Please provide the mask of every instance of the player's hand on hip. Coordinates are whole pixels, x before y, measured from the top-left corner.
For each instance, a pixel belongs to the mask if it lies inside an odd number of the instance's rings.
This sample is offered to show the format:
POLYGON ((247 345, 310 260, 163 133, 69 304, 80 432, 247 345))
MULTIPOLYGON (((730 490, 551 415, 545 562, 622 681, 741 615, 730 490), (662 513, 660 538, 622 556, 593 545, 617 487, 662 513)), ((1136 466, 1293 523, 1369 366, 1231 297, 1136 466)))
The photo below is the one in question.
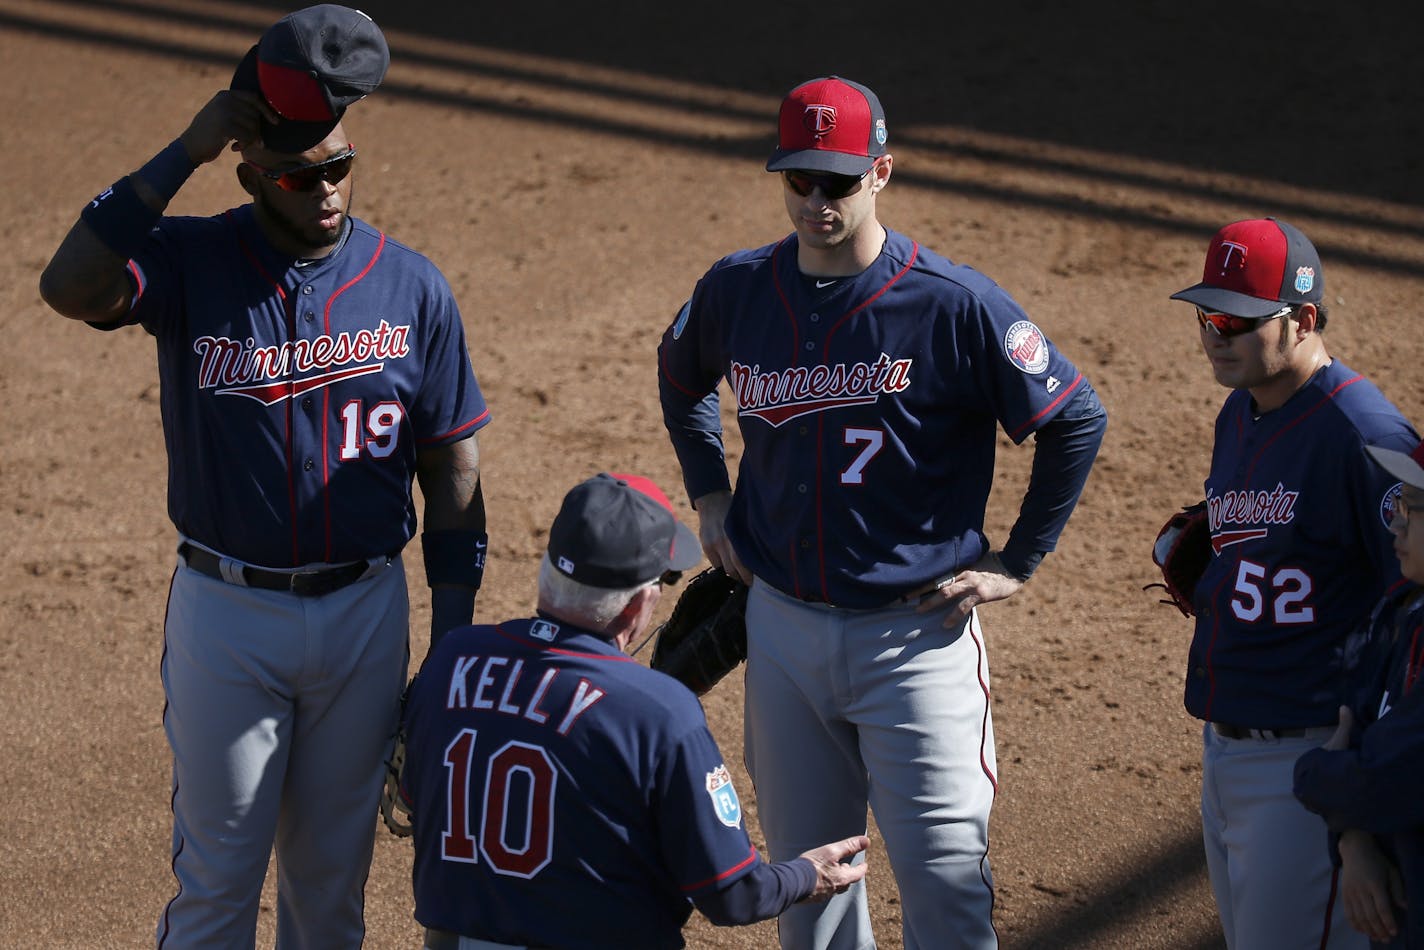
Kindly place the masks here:
POLYGON ((928 593, 920 601, 917 612, 923 613, 943 609, 947 602, 950 608, 943 622, 943 627, 952 628, 959 626, 977 606, 1005 599, 1018 592, 1024 586, 1024 581, 1008 572, 994 552, 989 552, 971 568, 955 576, 951 582, 928 593))
POLYGON ((1325 751, 1341 751, 1349 748, 1353 724, 1353 715, 1349 707, 1341 705, 1339 709, 1339 719, 1336 731, 1322 746, 1325 751))
POLYGON ((800 855, 812 862, 816 870, 817 880, 815 889, 804 901, 820 902, 827 900, 834 894, 843 893, 851 886, 864 878, 869 866, 863 861, 857 864, 846 863, 869 847, 868 836, 861 835, 824 845, 800 855))
POLYGON ((215 160, 229 143, 236 152, 261 140, 261 120, 277 123, 281 118, 262 97, 250 91, 221 90, 197 113, 181 137, 184 147, 195 162, 201 164, 215 160))
POLYGON ((1342 860, 1341 873, 1341 897, 1350 925, 1374 941, 1388 943, 1397 933, 1397 924, 1392 905, 1405 906, 1402 878, 1397 868, 1380 850, 1370 833, 1350 829, 1341 836, 1339 847, 1342 860))
POLYGON ((748 585, 752 584, 752 576, 737 556, 726 534, 725 526, 727 515, 732 503, 733 493, 728 489, 708 493, 696 499, 694 504, 699 516, 699 537, 704 552, 712 566, 717 567, 748 585))

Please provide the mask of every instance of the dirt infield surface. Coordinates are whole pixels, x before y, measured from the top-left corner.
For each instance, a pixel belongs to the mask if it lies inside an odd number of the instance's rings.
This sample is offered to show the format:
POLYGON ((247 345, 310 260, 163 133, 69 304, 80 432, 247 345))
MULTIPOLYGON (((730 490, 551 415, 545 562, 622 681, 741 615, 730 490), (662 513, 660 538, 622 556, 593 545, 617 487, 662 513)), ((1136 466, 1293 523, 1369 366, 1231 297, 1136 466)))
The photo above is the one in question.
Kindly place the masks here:
MULTIPOLYGON (((1332 353, 1373 377, 1413 421, 1424 421, 1417 308, 1424 282, 1418 5, 1379 3, 1362 22, 1349 4, 1261 2, 1230 9, 1163 1, 1094 5, 1091 17, 1051 3, 859 5, 530 1, 506 6, 381 0, 363 6, 385 28, 394 56, 386 85, 346 119, 360 150, 353 211, 438 263, 462 304, 474 364, 496 420, 481 435, 493 552, 476 619, 527 614, 545 529, 570 485, 606 467, 645 472, 673 491, 680 480, 657 408, 654 349, 660 332, 706 267, 726 251, 766 243, 787 231, 776 180, 762 171, 780 95, 799 80, 836 71, 873 87, 887 107, 896 174, 879 207, 885 223, 999 280, 1094 383, 1110 413, 1109 433, 1084 498, 1056 552, 1017 598, 985 609, 1001 782, 992 828, 998 928, 1005 948, 1212 948, 1220 943, 1198 839, 1199 728, 1180 705, 1188 623, 1151 593, 1150 543, 1167 512, 1200 495, 1214 413, 1224 397, 1200 352, 1189 308, 1166 297, 1197 278, 1207 238, 1221 223, 1270 213, 1293 221, 1315 240, 1325 262, 1332 353)), ((292 7, 207 0, 0 0, 0 229, 10 250, 0 259, 0 396, 15 424, 0 456, 5 554, 0 560, 0 677, 10 809, 0 849, 0 947, 145 947, 174 883, 169 872, 169 769, 158 668, 165 594, 174 559, 152 342, 139 330, 103 335, 53 315, 38 300, 37 276, 84 202, 178 134, 265 26, 292 7)), ((381 833, 367 895, 368 947, 417 947, 409 890, 410 845, 381 833)), ((739 675, 705 697, 709 720, 733 768, 758 842, 753 794, 741 766, 739 675)), ((988 524, 1001 542, 1018 507, 1032 452, 1003 441, 988 524)), ((207 214, 242 202, 229 157, 199 170, 171 210, 207 214)), ((900 945, 894 879, 877 843, 869 885, 883 947, 900 945)), ((772 925, 718 931, 696 916, 687 933, 692 947, 770 947, 772 925)), ((416 596, 414 661, 423 656, 426 622, 418 549, 407 560, 416 596)), ((260 937, 270 946, 273 917, 270 887, 260 937)))

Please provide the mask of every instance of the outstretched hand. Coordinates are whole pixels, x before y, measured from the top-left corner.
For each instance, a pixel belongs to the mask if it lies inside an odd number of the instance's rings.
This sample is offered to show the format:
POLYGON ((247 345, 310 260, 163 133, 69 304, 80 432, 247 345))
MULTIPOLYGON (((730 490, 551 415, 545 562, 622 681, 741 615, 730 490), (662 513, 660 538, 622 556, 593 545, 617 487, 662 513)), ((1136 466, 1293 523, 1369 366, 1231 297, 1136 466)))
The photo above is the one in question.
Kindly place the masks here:
POLYGON ((924 613, 941 609, 948 603, 951 607, 942 623, 945 628, 958 627, 977 606, 1005 599, 1018 592, 1026 582, 1009 573, 995 552, 988 552, 972 567, 956 576, 951 582, 928 593, 920 601, 917 612, 924 613))
POLYGON ((866 875, 868 867, 864 861, 854 864, 844 863, 869 848, 869 838, 863 834, 821 846, 801 855, 814 865, 817 875, 816 887, 805 900, 809 902, 824 902, 834 894, 844 893, 850 886, 862 880, 866 875))

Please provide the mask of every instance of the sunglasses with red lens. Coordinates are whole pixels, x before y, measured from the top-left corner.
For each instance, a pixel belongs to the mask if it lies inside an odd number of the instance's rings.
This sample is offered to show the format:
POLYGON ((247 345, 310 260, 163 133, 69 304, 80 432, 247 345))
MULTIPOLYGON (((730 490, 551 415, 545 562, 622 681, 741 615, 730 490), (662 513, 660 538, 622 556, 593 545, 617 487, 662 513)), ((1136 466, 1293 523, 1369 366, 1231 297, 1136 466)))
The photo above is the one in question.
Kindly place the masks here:
POLYGON ((1229 338, 1253 332, 1266 323, 1291 313, 1292 307, 1286 306, 1272 314, 1257 318, 1244 317, 1218 312, 1211 312, 1196 307, 1199 324, 1202 328, 1211 330, 1221 337, 1229 338))
POLYGON ((788 186, 797 196, 808 197, 818 186, 827 200, 840 200, 854 193, 869 172, 858 176, 788 170, 783 173, 788 186))
POLYGON ((246 162, 265 178, 273 182, 281 189, 292 192, 303 192, 313 190, 322 180, 334 185, 345 179, 350 172, 356 152, 354 145, 348 144, 345 151, 321 161, 286 169, 268 169, 251 162, 246 162))

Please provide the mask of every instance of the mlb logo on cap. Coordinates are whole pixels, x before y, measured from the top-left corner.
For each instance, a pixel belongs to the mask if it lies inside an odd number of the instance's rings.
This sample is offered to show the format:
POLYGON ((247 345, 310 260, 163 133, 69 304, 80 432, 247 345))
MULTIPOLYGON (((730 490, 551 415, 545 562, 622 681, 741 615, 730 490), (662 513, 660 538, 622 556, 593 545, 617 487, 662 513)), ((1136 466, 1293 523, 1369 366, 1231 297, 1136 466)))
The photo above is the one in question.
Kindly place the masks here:
POLYGON ((865 174, 879 157, 885 155, 888 136, 883 109, 876 95, 865 86, 836 76, 830 76, 809 81, 796 87, 785 97, 780 108, 778 146, 766 164, 767 171, 804 170, 859 176, 865 174))

